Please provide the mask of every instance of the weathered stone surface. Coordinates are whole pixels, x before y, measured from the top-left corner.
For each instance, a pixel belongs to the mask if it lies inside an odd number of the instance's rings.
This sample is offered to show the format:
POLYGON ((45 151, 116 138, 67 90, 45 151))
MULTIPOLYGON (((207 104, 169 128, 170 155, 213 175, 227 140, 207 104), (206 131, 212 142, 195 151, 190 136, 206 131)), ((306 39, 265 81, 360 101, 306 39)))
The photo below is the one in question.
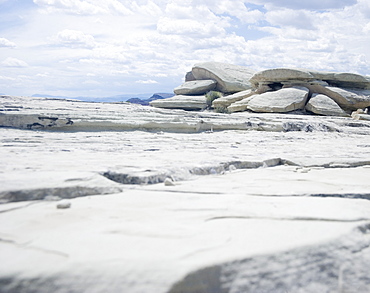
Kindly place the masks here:
POLYGON ((315 78, 323 80, 329 83, 333 86, 335 86, 343 88, 353 88, 366 89, 370 89, 370 77, 352 73, 345 73, 325 72, 321 72, 310 70, 309 71, 315 78))
POLYGON ((244 90, 246 91, 241 91, 237 93, 230 95, 225 96, 217 99, 213 101, 213 106, 214 108, 221 107, 227 107, 231 105, 231 104, 249 97, 255 94, 256 93, 251 90, 244 90))
POLYGON ((150 102, 150 105, 154 107, 170 109, 174 109, 195 110, 201 110, 206 108, 207 107, 206 100, 205 96, 195 96, 181 95, 177 95, 175 96, 170 98, 159 100, 157 100, 150 102))
POLYGON ((185 82, 192 81, 196 80, 191 71, 189 72, 187 72, 185 76, 185 82))
POLYGON ((232 292, 275 292, 276 288, 289 292, 349 292, 354 288, 361 293, 369 292, 370 232, 369 149, 370 121, 357 121, 350 118, 284 114, 235 113, 228 115, 206 112, 191 112, 161 109, 128 104, 92 103, 34 98, 2 97, 0 108, 0 198, 4 201, 0 206, 0 291, 21 293, 108 292, 157 293, 232 292), (55 121, 36 130, 26 126, 32 121, 55 121), (49 201, 68 197, 71 209, 56 209, 61 202, 49 201), (57 124, 60 118, 70 119, 68 125, 57 124))
POLYGON ((254 71, 246 67, 223 63, 215 62, 206 62, 204 63, 195 64, 192 70, 193 75, 197 80, 212 79, 217 81, 217 85, 216 89, 224 93, 233 93, 249 89, 251 88, 251 84, 249 81, 250 77, 254 74, 254 71))
POLYGON ((215 89, 217 82, 213 80, 196 80, 194 81, 189 81, 179 86, 174 89, 174 93, 177 95, 202 95, 214 89, 215 89))
POLYGON ((313 75, 307 71, 297 69, 281 68, 277 68, 275 69, 270 69, 261 71, 254 74, 250 79, 251 83, 252 83, 256 89, 260 83, 268 83, 292 81, 312 81, 315 79, 313 75))
POLYGON ((250 96, 246 98, 239 101, 237 101, 233 103, 227 108, 229 113, 240 112, 242 112, 248 110, 248 104, 250 100, 254 98, 254 96, 250 96))
POLYGON ((320 94, 314 94, 306 105, 306 110, 310 111, 316 114, 328 116, 339 116, 348 117, 349 115, 339 107, 339 105, 330 98, 328 96, 320 94))
POLYGON ((328 96, 338 103, 343 109, 354 110, 358 110, 356 109, 370 107, 370 90, 349 89, 345 89, 336 87, 326 87, 326 91, 328 94, 328 96))
POLYGON ((254 96, 248 101, 247 105, 247 109, 251 110, 255 112, 274 112, 281 113, 288 112, 304 108, 308 97, 309 91, 307 88, 301 87, 294 87, 290 88, 285 88, 278 91, 271 92, 267 92, 263 94, 254 96))

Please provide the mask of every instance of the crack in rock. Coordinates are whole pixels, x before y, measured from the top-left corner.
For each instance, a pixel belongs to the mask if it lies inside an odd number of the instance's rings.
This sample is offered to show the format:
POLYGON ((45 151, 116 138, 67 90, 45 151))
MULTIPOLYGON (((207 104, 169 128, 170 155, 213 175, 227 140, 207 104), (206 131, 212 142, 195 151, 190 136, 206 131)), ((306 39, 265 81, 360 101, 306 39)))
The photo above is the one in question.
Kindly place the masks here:
POLYGON ((205 220, 206 222, 215 220, 240 219, 247 219, 245 220, 252 219, 272 220, 291 221, 310 221, 329 222, 353 222, 370 221, 370 218, 345 219, 324 218, 306 217, 285 217, 287 218, 281 217, 269 217, 247 216, 217 216, 219 217, 215 217, 209 218, 205 220))
POLYGON ((107 194, 122 192, 122 189, 117 187, 98 187, 76 186, 70 187, 61 187, 33 189, 18 190, 4 191, 0 192, 0 203, 13 202, 27 201, 34 200, 42 200, 50 196, 54 197, 58 197, 62 199, 68 199, 87 196, 107 194))
POLYGON ((347 292, 366 293, 370 292, 370 277, 369 273, 370 253, 370 224, 365 224, 355 229, 350 233, 327 243, 305 247, 271 255, 264 255, 223 263, 198 270, 187 275, 173 286, 167 293, 235 293, 242 292, 277 293, 296 292, 300 293, 333 292, 347 292))

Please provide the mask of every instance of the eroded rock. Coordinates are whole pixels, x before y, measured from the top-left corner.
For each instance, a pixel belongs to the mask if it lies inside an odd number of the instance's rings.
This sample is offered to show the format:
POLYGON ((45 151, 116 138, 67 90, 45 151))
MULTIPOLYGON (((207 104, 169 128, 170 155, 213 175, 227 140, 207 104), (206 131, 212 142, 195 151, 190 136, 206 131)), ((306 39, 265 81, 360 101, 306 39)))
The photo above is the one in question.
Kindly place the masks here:
POLYGON ((170 98, 159 100, 157 100, 150 102, 150 105, 156 107, 161 108, 174 109, 195 110, 201 110, 206 108, 207 106, 206 100, 205 96, 199 96, 181 95, 177 95, 175 96, 170 98))
POLYGON ((330 98, 325 95, 319 94, 314 94, 307 104, 305 108, 306 108, 306 110, 310 111, 316 114, 328 116, 336 116, 349 117, 349 116, 346 112, 341 109, 337 103, 330 98))
POLYGON ((274 113, 272 112, 283 113, 288 112, 300 109, 304 109, 308 97, 309 91, 307 88, 301 87, 293 87, 291 88, 285 88, 278 91, 273 92, 269 92, 259 95, 252 96, 250 100, 247 101, 247 109, 251 110, 255 112, 265 112, 274 113))
POLYGON ((206 93, 211 90, 215 89, 217 82, 213 80, 196 80, 192 81, 189 81, 179 86, 174 89, 174 93, 177 95, 201 95, 206 93))
POLYGON ((240 91, 240 92, 231 95, 225 96, 224 96, 215 100, 214 100, 212 105, 214 108, 221 107, 227 107, 236 102, 247 98, 255 94, 255 92, 249 89, 249 90, 240 91))
POLYGON ((264 84, 273 83, 290 82, 295 81, 300 82, 304 81, 306 82, 313 81, 315 78, 310 72, 297 69, 283 68, 277 68, 275 69, 269 69, 258 72, 253 75, 250 80, 254 87, 257 88, 259 84, 264 83, 264 84))
POLYGON ((253 75, 255 71, 250 69, 246 67, 235 65, 217 62, 207 62, 203 63, 195 64, 192 70, 192 74, 197 80, 212 79, 217 81, 217 85, 216 90, 220 91, 224 93, 233 93, 249 89, 251 88, 251 84, 249 80, 253 75))

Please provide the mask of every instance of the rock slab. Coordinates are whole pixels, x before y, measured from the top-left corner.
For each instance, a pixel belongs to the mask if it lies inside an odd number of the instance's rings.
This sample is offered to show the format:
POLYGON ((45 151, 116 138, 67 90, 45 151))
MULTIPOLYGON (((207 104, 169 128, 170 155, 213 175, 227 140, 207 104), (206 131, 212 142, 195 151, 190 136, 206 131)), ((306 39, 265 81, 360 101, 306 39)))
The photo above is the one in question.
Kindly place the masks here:
POLYGON ((202 95, 214 89, 215 89, 217 82, 213 80, 197 80, 193 81, 190 81, 186 82, 173 90, 176 95, 202 95))
POLYGON ((332 116, 337 116, 348 117, 349 115, 339 107, 340 106, 336 103, 330 98, 325 95, 319 94, 314 94, 311 98, 307 104, 305 108, 307 110, 319 115, 332 116))
POLYGON ((194 65, 192 69, 192 73, 194 77, 198 80, 211 79, 217 81, 217 85, 216 90, 220 91, 224 93, 233 93, 249 89, 251 88, 251 84, 249 80, 255 71, 243 66, 216 62, 206 62, 204 63, 199 63, 194 65))
POLYGON ((304 108, 308 97, 309 91, 307 88, 301 87, 294 87, 290 88, 285 88, 278 91, 272 92, 267 92, 263 94, 254 96, 248 101, 247 105, 247 109, 251 110, 255 112, 266 112, 273 113, 271 112, 283 113, 292 111, 304 108))

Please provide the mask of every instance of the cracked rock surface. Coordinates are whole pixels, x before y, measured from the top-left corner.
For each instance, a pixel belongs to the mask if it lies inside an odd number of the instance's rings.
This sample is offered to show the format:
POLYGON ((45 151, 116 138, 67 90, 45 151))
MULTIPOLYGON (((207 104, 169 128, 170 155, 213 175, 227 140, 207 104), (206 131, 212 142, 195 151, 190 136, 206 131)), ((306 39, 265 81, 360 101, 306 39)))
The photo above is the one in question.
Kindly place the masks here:
POLYGON ((158 109, 123 103, 113 104, 17 97, 2 97, 0 117, 0 203, 0 292, 169 292, 173 293, 300 292, 370 292, 370 121, 354 120, 350 117, 323 117, 288 114, 235 113, 230 115, 213 113, 158 109), (56 208, 62 204, 69 208, 56 208))

